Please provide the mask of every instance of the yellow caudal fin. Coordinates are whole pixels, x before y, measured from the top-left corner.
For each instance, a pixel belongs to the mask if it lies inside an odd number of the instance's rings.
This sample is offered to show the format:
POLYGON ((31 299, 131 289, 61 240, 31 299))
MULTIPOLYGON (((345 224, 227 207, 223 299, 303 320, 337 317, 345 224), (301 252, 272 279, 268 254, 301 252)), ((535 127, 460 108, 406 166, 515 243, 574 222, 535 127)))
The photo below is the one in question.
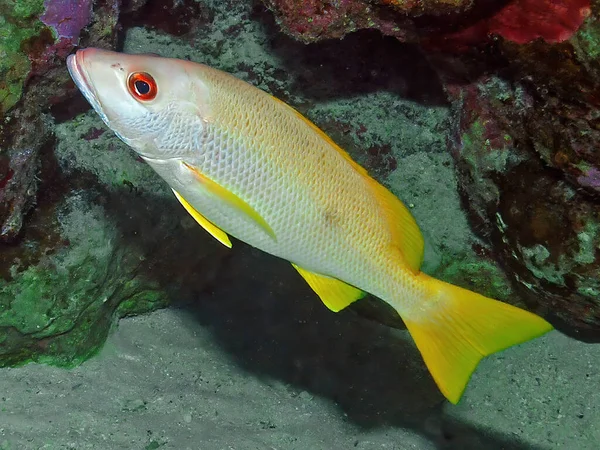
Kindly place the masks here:
POLYGON ((511 305, 488 298, 468 290, 420 274, 419 278, 425 283, 429 298, 422 299, 424 307, 416 317, 402 317, 439 389, 450 402, 457 404, 472 374, 483 357, 539 336, 551 330, 552 326, 539 316, 511 305))
POLYGON ((304 269, 292 263, 293 266, 300 274, 328 308, 334 312, 338 312, 357 300, 363 298, 366 294, 362 291, 337 279, 314 273, 304 269))

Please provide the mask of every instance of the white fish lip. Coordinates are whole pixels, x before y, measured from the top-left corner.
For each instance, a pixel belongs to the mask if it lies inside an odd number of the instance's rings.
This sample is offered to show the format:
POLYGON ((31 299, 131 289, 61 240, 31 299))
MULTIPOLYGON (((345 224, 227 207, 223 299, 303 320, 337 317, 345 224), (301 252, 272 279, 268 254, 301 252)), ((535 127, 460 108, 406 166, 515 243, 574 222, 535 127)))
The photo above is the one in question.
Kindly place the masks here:
POLYGON ((140 157, 146 162, 150 164, 158 164, 156 165, 164 164, 168 164, 174 161, 180 160, 179 161, 183 162, 183 159, 180 157, 166 157, 168 158, 161 157, 157 157, 147 156, 142 153, 138 152, 140 157))
POLYGON ((85 50, 78 50, 75 54, 69 55, 66 62, 69 73, 74 82, 89 103, 107 126, 110 126, 107 116, 104 112, 96 91, 88 75, 84 65, 84 61, 85 50))

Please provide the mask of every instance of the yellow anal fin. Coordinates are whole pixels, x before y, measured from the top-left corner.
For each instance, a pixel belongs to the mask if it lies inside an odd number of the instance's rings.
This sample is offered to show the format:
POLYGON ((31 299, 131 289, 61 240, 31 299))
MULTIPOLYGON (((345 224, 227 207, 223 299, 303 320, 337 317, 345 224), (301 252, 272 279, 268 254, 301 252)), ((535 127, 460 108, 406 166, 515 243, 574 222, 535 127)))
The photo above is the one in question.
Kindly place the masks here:
POLYGON ((299 112, 277 98, 272 97, 279 103, 289 110, 329 144, 336 151, 347 160, 356 171, 363 176, 371 188, 385 215, 391 232, 392 245, 400 251, 403 260, 414 273, 420 272, 424 250, 424 242, 419 228, 411 213, 401 201, 387 189, 371 177, 366 170, 353 160, 349 154, 341 148, 323 131, 299 112))
POLYGON ((191 171, 207 191, 208 191, 232 207, 243 213, 259 226, 262 229, 272 238, 276 241, 276 236, 272 229, 264 219, 250 205, 233 193, 204 175, 195 167, 183 161, 184 166, 191 171))
POLYGON ((450 402, 457 404, 472 374, 483 357, 537 337, 551 330, 552 326, 542 318, 532 313, 508 304, 488 298, 465 289, 419 274, 426 286, 426 291, 431 294, 431 304, 424 303, 425 310, 420 312, 421 316, 413 320, 409 317, 402 317, 439 389, 450 402))
POLYGON ((329 309, 335 312, 338 312, 357 300, 363 298, 366 294, 362 291, 337 279, 314 273, 304 269, 292 263, 293 266, 301 275, 329 309))
POLYGON ((227 234, 220 229, 202 215, 187 202, 177 191, 172 190, 176 197, 186 210, 196 221, 202 227, 216 239, 224 245, 229 248, 233 247, 227 234))

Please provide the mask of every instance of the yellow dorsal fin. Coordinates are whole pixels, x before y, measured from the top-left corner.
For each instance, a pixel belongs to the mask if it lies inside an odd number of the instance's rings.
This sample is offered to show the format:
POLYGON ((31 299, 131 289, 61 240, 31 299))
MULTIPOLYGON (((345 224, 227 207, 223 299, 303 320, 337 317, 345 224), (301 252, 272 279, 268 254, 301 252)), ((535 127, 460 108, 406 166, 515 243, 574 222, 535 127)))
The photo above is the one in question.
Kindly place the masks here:
POLYGON ((373 191, 384 211, 392 234, 392 243, 400 252, 404 261, 413 272, 419 272, 423 258, 424 248, 424 242, 419 228, 411 213, 401 201, 387 189, 371 177, 365 169, 353 160, 351 156, 341 148, 324 132, 299 112, 279 99, 273 97, 277 102, 287 108, 316 133, 327 142, 341 155, 346 159, 357 172, 363 176, 373 191))
POLYGON ((247 203, 243 200, 225 188, 204 175, 195 167, 183 161, 184 166, 190 170, 207 190, 220 199, 244 214, 263 229, 269 236, 276 240, 276 237, 273 231, 266 221, 247 203))
POLYGON ((186 210, 196 221, 200 225, 210 234, 216 239, 224 245, 229 248, 233 247, 227 234, 220 229, 202 215, 189 204, 177 191, 172 190, 176 197, 186 210))
POLYGON ((387 189, 372 178, 368 177, 367 182, 373 191, 386 216, 392 239, 392 245, 400 251, 404 261, 413 272, 419 272, 422 263, 424 251, 424 241, 420 230, 413 216, 404 204, 393 194, 387 189))
POLYGON ((551 330, 552 326, 542 318, 530 312, 441 281, 420 273, 418 276, 424 284, 430 299, 423 302, 423 309, 417 318, 406 315, 403 319, 439 389, 450 402, 457 403, 478 363, 483 357, 539 336, 551 330))
POLYGON ((337 279, 314 273, 304 269, 292 263, 293 266, 300 274, 328 308, 333 311, 337 312, 343 309, 355 301, 363 298, 366 294, 362 291, 337 279))

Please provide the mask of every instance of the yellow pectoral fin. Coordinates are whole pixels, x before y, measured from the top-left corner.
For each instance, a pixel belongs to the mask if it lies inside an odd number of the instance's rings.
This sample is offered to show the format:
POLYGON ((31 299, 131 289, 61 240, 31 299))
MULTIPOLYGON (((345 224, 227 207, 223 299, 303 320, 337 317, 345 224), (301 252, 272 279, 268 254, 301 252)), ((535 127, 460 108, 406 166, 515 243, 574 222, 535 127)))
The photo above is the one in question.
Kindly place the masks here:
POLYGON ((332 311, 337 312, 343 309, 355 301, 361 299, 366 295, 363 291, 336 279, 308 271, 292 263, 293 266, 301 275, 320 298, 325 305, 332 311))
POLYGON ((227 234, 220 229, 202 215, 189 204, 177 191, 172 190, 176 197, 186 210, 197 222, 201 226, 216 239, 224 245, 229 248, 233 247, 227 234))
POLYGON ((232 207, 243 213, 259 226, 271 237, 276 241, 276 237, 273 231, 266 221, 247 203, 243 200, 225 188, 204 175, 195 167, 183 161, 183 165, 192 172, 205 189, 232 207))

